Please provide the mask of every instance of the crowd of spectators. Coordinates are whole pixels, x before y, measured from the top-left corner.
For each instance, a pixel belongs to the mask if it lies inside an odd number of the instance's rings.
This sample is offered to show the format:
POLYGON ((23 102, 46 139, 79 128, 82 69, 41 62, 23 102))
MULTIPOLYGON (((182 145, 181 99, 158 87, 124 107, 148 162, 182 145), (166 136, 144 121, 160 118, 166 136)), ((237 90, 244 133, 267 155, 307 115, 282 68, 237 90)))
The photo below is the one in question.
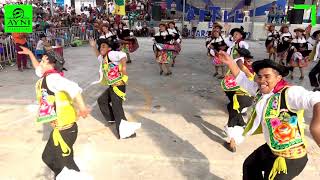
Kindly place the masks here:
POLYGON ((276 24, 281 24, 279 23, 283 24, 285 19, 285 17, 284 10, 282 6, 277 6, 276 1, 273 1, 271 6, 268 11, 269 11, 268 14, 267 18, 268 23, 273 23, 274 20, 276 24))

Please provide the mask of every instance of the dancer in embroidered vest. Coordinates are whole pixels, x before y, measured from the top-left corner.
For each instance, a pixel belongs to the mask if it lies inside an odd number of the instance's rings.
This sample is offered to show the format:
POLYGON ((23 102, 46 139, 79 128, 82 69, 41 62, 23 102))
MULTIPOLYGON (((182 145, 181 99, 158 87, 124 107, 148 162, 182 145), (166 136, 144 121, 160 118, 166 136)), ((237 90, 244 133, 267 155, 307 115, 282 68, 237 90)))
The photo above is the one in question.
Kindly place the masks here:
POLYGON ((208 49, 208 54, 211 58, 213 66, 214 66, 215 72, 213 76, 216 77, 217 75, 218 79, 223 79, 225 74, 225 66, 219 59, 216 55, 216 53, 220 51, 220 50, 227 51, 228 47, 227 43, 226 42, 225 37, 222 36, 221 31, 223 27, 220 24, 216 23, 215 23, 212 28, 211 37, 206 40, 206 46, 208 49), (219 76, 219 69, 221 69, 221 73, 219 76))
POLYGON ((265 42, 265 46, 269 55, 269 58, 270 60, 273 55, 273 60, 276 61, 276 52, 277 42, 279 38, 279 33, 275 30, 275 26, 272 24, 270 24, 268 28, 268 33, 267 38, 265 42))
POLYGON ((54 173, 56 177, 65 167, 76 171, 80 171, 73 158, 74 154, 73 147, 72 147, 76 140, 78 132, 78 127, 76 123, 78 115, 84 118, 90 113, 84 102, 81 94, 82 90, 77 84, 67 79, 63 75, 63 70, 67 70, 63 66, 65 62, 63 58, 52 51, 45 52, 40 63, 38 61, 33 53, 28 49, 24 47, 21 47, 22 51, 17 52, 20 54, 24 54, 29 56, 36 71, 36 74, 42 79, 39 79, 36 85, 36 93, 39 104, 39 108, 37 120, 38 123, 50 123, 53 129, 51 133, 42 155, 42 159, 45 163, 54 173), (79 107, 78 114, 74 105, 74 101, 79 107))
POLYGON ((109 86, 106 90, 98 99, 98 104, 101 111, 105 119, 110 123, 115 122, 116 126, 117 133, 117 137, 122 139, 136 136, 135 135, 135 131, 141 127, 141 123, 128 122, 125 116, 122 104, 126 97, 126 86, 128 82, 128 77, 126 69, 126 55, 124 52, 118 51, 120 45, 118 41, 116 36, 112 36, 106 39, 100 39, 96 42, 92 39, 90 40, 90 44, 93 48, 100 64, 100 70, 99 68, 100 77, 99 81, 92 83, 94 84, 99 83, 104 86, 109 86), (96 44, 98 44, 98 48, 97 50, 96 44))
POLYGON ((287 65, 291 67, 290 69, 291 73, 290 78, 293 79, 294 77, 293 72, 294 74, 294 69, 295 67, 299 67, 300 73, 300 80, 303 80, 304 78, 303 68, 307 66, 309 61, 309 55, 311 51, 308 47, 308 43, 307 39, 309 38, 309 33, 304 34, 305 30, 301 28, 296 28, 298 29, 294 29, 294 31, 296 34, 296 35, 291 42, 291 46, 288 53, 287 58, 287 65))
POLYGON ((175 46, 176 50, 177 51, 174 51, 172 62, 171 66, 174 67, 176 58, 179 53, 180 53, 181 49, 181 42, 182 44, 181 34, 177 27, 176 26, 174 21, 172 21, 168 23, 168 30, 169 34, 172 34, 174 40, 173 45, 175 46))
POLYGON ((288 51, 290 47, 290 44, 292 40, 292 35, 289 31, 289 29, 288 25, 284 25, 280 28, 279 33, 280 31, 280 35, 277 47, 277 54, 279 61, 280 64, 284 65, 284 61, 287 57, 288 51))
MULTIPOLYGON (((245 123, 242 116, 245 112, 247 108, 245 108, 251 106, 252 100, 249 94, 238 85, 237 84, 234 78, 229 69, 225 76, 221 82, 221 86, 229 100, 227 107, 229 115, 228 122, 225 128, 226 134, 228 135, 228 139, 226 143, 225 142, 225 147, 232 152, 236 152, 236 145, 240 144, 243 140, 242 134, 245 123)), ((244 41, 246 35, 242 27, 240 28, 235 28, 230 31, 233 41, 227 51, 228 54, 235 58, 237 62, 241 56, 239 54, 239 49, 248 49, 249 45, 244 41)), ((246 68, 245 66, 241 66, 242 68, 246 68)), ((245 61, 239 61, 240 63, 245 61)))
POLYGON ((261 133, 263 132, 265 139, 267 143, 261 146, 250 155, 246 159, 243 165, 243 180, 270 179, 292 179, 299 175, 305 167, 308 161, 305 141, 304 136, 303 111, 307 109, 313 109, 313 116, 310 126, 310 131, 316 142, 320 147, 320 93, 308 91, 302 87, 289 85, 283 78, 289 74, 288 68, 268 59, 266 60, 255 61, 252 66, 254 71, 257 75, 256 82, 250 81, 234 62, 232 58, 222 50, 218 55, 224 63, 228 66, 235 77, 238 84, 253 96, 255 96, 254 106, 254 110, 244 132, 245 136, 261 133))

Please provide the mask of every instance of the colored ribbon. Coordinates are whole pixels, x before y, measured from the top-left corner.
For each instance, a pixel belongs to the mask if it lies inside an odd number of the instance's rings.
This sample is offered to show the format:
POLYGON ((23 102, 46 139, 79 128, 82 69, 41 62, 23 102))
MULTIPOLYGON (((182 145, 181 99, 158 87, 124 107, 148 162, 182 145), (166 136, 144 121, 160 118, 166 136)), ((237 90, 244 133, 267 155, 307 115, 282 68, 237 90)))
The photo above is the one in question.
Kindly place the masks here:
POLYGON ((64 140, 63 139, 60 133, 59 129, 55 128, 53 131, 52 137, 53 136, 54 145, 56 146, 60 145, 61 149, 63 153, 62 154, 63 157, 69 156, 71 152, 71 150, 64 140))
POLYGON ((287 174, 287 167, 286 162, 284 157, 278 156, 280 157, 277 157, 273 165, 273 167, 270 172, 269 176, 269 180, 273 180, 276 176, 276 175, 281 173, 282 172, 286 174, 287 174))
POLYGON ((126 97, 126 93, 122 92, 116 85, 115 87, 114 85, 113 90, 117 96, 118 96, 123 99, 124 102, 126 99, 125 95, 126 97))

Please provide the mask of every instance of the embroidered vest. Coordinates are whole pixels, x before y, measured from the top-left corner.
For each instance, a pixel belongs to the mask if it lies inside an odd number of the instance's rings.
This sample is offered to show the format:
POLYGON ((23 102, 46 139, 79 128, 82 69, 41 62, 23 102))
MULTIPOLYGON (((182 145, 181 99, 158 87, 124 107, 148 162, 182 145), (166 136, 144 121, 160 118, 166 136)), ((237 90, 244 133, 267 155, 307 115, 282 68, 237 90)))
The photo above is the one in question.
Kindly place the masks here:
MULTIPOLYGON (((288 107, 288 103, 286 101, 286 91, 287 87, 284 87, 283 89, 276 93, 271 96, 267 101, 264 111, 263 116, 263 120, 266 125, 265 131, 268 131, 269 137, 269 142, 268 144, 273 153, 277 155, 282 156, 289 158, 296 158, 304 156, 306 152, 305 150, 303 122, 303 110, 297 111, 299 112, 294 112, 288 107)), ((253 125, 256 115, 255 108, 251 116, 244 133, 245 134, 250 130, 253 125)), ((255 98, 255 104, 260 100, 262 96, 261 94, 257 94, 255 98)), ((262 132, 262 128, 261 123, 258 129, 253 134, 257 134, 262 132)))
POLYGON ((112 85, 117 83, 121 81, 123 76, 121 72, 122 66, 121 64, 117 65, 109 61, 108 52, 106 56, 102 62, 102 66, 103 78, 101 82, 101 84, 106 85, 112 85))
POLYGON ((37 118, 37 122, 40 123, 44 123, 53 121, 57 121, 56 122, 57 127, 63 127, 63 126, 71 124, 76 121, 77 117, 77 114, 75 109, 72 103, 72 100, 68 94, 64 92, 58 92, 54 93, 48 89, 46 80, 46 76, 45 76, 36 82, 36 93, 37 99, 39 103, 39 109, 37 118))

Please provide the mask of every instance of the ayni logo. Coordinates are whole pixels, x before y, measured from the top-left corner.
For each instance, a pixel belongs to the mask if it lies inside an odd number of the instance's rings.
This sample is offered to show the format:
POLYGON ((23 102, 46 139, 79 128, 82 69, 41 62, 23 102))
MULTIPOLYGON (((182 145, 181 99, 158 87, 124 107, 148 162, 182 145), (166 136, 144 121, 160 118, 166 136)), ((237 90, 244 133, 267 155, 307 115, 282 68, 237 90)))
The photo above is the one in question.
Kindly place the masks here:
POLYGON ((4 20, 5 26, 5 32, 8 33, 16 32, 25 33, 31 33, 32 31, 32 19, 33 21, 32 14, 33 16, 32 10, 32 6, 30 5, 6 5, 4 6, 5 12, 5 22, 4 20))

